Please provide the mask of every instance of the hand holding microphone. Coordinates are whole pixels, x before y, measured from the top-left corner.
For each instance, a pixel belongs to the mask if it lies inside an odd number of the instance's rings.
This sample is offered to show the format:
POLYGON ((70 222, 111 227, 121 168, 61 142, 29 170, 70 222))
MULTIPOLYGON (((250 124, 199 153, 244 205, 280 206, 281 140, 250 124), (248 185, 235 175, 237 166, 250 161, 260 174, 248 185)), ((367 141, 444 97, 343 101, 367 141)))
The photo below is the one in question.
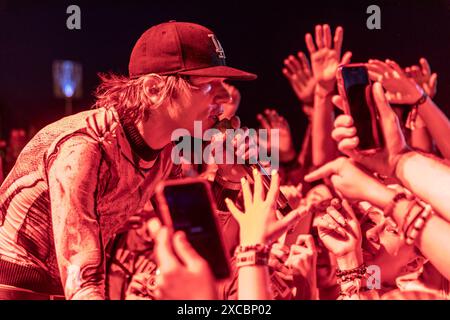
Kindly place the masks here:
MULTIPOLYGON (((261 174, 264 188, 268 191, 270 187, 271 177, 262 164, 258 160, 258 146, 256 140, 256 136, 252 136, 248 128, 240 128, 240 132, 236 132, 240 126, 240 120, 236 115, 229 119, 223 119, 216 124, 215 128, 222 132, 222 136, 214 139, 221 139, 225 144, 225 154, 227 155, 224 160, 219 164, 217 173, 219 180, 225 181, 231 183, 240 184, 240 179, 245 176, 252 179, 252 173, 253 169, 257 169, 261 174), (232 129, 234 136, 232 140, 232 149, 226 142, 232 137, 227 136, 227 129, 232 129), (232 163, 227 163, 226 159, 233 159, 232 163), (235 160, 240 159, 240 161, 235 160)), ((287 199, 280 191, 277 201, 277 209, 284 215, 292 211, 287 199)))

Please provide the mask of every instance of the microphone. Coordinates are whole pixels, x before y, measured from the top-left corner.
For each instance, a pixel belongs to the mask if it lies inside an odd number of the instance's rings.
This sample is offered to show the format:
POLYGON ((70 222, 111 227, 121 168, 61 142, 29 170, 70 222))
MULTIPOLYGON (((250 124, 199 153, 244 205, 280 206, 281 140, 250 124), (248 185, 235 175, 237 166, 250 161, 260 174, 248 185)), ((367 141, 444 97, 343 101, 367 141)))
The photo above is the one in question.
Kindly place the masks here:
MULTIPOLYGON (((261 174, 262 180, 266 193, 269 190, 271 182, 271 177, 267 171, 261 163, 257 160, 254 164, 247 163, 243 164, 240 164, 249 176, 252 177, 252 170, 257 169, 261 174)), ((240 126, 240 120, 236 115, 231 119, 223 119, 218 122, 214 127, 219 130, 223 133, 228 129, 238 129, 240 126)), ((286 215, 293 210, 292 209, 288 202, 288 201, 284 194, 283 194, 280 189, 279 194, 277 201, 277 208, 284 217, 286 215)))

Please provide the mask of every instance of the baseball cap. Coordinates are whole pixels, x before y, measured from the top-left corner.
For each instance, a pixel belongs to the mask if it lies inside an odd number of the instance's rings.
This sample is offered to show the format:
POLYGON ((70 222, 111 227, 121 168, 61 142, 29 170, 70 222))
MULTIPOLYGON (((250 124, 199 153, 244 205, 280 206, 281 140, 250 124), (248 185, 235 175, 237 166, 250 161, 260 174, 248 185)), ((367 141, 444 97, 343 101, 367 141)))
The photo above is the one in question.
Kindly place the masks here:
POLYGON ((219 41, 214 33, 207 28, 194 23, 170 21, 170 22, 159 24, 150 28, 142 34, 136 43, 132 51, 129 63, 129 74, 132 79, 146 74, 153 73, 161 75, 172 75, 176 74, 209 77, 221 77, 233 80, 255 80, 257 75, 227 66, 225 62, 225 53, 219 41))

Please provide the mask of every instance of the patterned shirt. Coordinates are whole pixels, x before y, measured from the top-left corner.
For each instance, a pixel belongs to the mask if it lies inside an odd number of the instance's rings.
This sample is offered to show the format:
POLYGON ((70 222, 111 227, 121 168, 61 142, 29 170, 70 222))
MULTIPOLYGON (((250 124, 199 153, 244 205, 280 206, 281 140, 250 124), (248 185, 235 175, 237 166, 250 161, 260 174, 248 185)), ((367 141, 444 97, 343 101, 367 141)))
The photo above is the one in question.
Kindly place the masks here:
POLYGON ((52 284, 63 288, 67 299, 103 299, 105 295, 104 281, 105 275, 105 260, 104 247, 114 234, 130 216, 141 209, 151 196, 156 184, 170 176, 179 176, 180 168, 173 165, 171 158, 172 144, 167 145, 151 160, 143 156, 133 139, 143 139, 134 127, 134 132, 121 122, 117 110, 102 108, 79 113, 62 119, 45 127, 30 141, 20 154, 14 167, 0 187, 0 258, 18 265, 35 268, 48 275, 52 284))

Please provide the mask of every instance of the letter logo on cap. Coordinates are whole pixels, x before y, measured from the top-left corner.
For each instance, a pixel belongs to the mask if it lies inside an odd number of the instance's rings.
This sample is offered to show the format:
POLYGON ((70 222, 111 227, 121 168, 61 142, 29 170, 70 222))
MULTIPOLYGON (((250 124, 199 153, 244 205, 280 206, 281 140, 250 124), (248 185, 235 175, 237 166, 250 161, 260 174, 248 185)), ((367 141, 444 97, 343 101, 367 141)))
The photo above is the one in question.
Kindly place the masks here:
POLYGON ((208 34, 208 38, 209 36, 211 38, 216 49, 216 53, 217 53, 219 58, 221 58, 225 59, 225 53, 222 46, 217 38, 214 34, 208 34))

